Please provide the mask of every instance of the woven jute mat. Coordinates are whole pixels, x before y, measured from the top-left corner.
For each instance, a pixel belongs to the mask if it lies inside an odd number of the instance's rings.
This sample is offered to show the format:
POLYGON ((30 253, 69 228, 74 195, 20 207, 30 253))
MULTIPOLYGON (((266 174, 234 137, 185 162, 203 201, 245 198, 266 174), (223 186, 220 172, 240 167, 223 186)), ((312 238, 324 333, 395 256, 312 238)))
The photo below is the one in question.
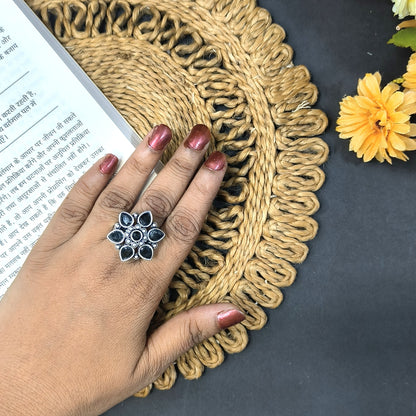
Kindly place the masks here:
MULTIPOLYGON (((178 313, 197 305, 218 302, 232 302, 246 312, 247 318, 244 322, 202 343, 178 359, 153 385, 159 389, 169 389, 175 382, 178 370, 187 379, 199 378, 205 367, 214 368, 223 362, 225 353, 241 352, 248 343, 247 330, 262 329, 267 319, 263 308, 276 308, 282 301, 282 288, 292 285, 296 274, 294 264, 303 262, 308 252, 305 242, 315 237, 318 223, 311 217, 320 206, 315 193, 323 184, 324 174, 319 167, 328 157, 328 147, 318 136, 327 128, 327 118, 321 110, 311 108, 317 99, 318 92, 305 66, 293 66, 292 49, 284 43, 285 31, 271 21, 270 13, 256 6, 255 0, 60 0, 26 0, 29 4, 115 106, 142 137, 155 125, 161 123, 171 126, 174 137, 162 161, 167 161, 194 124, 205 123, 212 131, 211 151, 216 149, 226 153, 229 166, 222 188, 210 212, 200 238, 173 280, 154 318, 154 324, 158 325, 178 313)), ((151 390, 150 386, 137 394, 144 397, 151 390)))

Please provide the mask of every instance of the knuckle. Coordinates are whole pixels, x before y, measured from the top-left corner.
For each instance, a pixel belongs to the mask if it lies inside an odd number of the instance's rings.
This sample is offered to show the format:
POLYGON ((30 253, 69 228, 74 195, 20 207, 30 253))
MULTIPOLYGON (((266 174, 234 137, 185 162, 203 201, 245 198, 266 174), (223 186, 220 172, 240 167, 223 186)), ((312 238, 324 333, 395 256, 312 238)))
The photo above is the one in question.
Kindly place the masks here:
POLYGON ((146 263, 142 262, 141 267, 140 276, 136 275, 137 270, 134 264, 133 267, 130 282, 127 286, 127 294, 129 299, 132 299, 135 305, 135 309, 148 305, 157 305, 159 302, 166 288, 163 287, 163 283, 159 280, 154 278, 154 276, 163 276, 164 272, 158 265, 146 263))
POLYGON ((196 238, 199 233, 200 229, 200 225, 198 221, 192 213, 186 210, 182 209, 175 213, 170 216, 166 224, 167 231, 171 234, 174 238, 182 240, 186 242, 192 242, 196 238))
POLYGON ((120 189, 109 190, 103 194, 100 200, 100 206, 106 210, 114 210, 118 211, 123 210, 129 210, 133 204, 135 199, 128 191, 120 189))
POLYGON ((82 196, 82 197, 91 198, 96 196, 96 192, 94 186, 88 181, 87 181, 85 177, 81 177, 79 181, 75 184, 73 188, 73 192, 75 192, 82 196))
POLYGON ((160 190, 158 191, 150 189, 146 191, 142 198, 142 201, 146 207, 151 210, 154 216, 158 218, 166 218, 173 209, 174 203, 168 193, 160 190))
POLYGON ((149 300, 149 290, 150 288, 148 282, 143 282, 142 280, 138 279, 132 279, 132 281, 128 286, 127 290, 127 294, 128 298, 132 299, 132 297, 136 301, 141 305, 145 304, 150 301, 149 300))
POLYGON ((189 178, 193 173, 195 169, 195 167, 193 163, 189 161, 183 159, 177 158, 173 158, 172 160, 171 158, 172 167, 172 171, 174 175, 181 179, 185 178, 189 178))
POLYGON ((135 304, 141 306, 146 305, 157 304, 156 294, 154 284, 150 279, 145 279, 133 278, 131 283, 127 286, 127 294, 128 298, 133 299, 135 304))
POLYGON ((188 334, 188 344, 186 349, 192 348, 192 347, 201 343, 206 337, 205 332, 197 320, 193 319, 191 319, 187 322, 187 326, 186 330, 188 334))
POLYGON ((90 199, 95 196, 95 193, 92 187, 87 181, 82 178, 74 185, 73 189, 72 187, 72 192, 79 195, 81 198, 86 199, 90 199))
POLYGON ((102 257, 100 260, 100 265, 95 271, 94 275, 96 279, 90 279, 94 281, 94 285, 98 280, 98 282, 107 284, 111 281, 118 275, 119 271, 119 265, 115 266, 113 260, 109 258, 102 257))
POLYGON ((137 174, 145 176, 149 175, 151 169, 142 159, 137 156, 133 155, 126 164, 127 168, 132 171, 132 174, 137 175, 137 174))
POLYGON ((81 206, 71 199, 67 199, 62 205, 59 212, 61 217, 66 223, 75 224, 84 223, 87 218, 89 214, 89 209, 81 206))
POLYGON ((194 180, 192 185, 193 185, 196 192, 197 196, 199 195, 199 198, 206 199, 207 195, 213 194, 212 193, 211 188, 208 183, 201 180, 194 180))

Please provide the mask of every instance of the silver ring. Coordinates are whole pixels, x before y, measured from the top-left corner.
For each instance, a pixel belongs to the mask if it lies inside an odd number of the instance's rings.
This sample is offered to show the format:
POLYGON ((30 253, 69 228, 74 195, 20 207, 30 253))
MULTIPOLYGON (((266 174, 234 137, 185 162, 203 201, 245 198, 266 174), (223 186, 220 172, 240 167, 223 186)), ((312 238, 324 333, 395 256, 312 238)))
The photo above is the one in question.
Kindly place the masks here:
POLYGON ((112 242, 119 251, 120 261, 127 261, 131 259, 136 259, 151 260, 158 243, 165 237, 165 233, 161 230, 153 220, 153 216, 151 211, 145 211, 140 214, 136 213, 131 214, 127 212, 120 212, 118 221, 114 226, 112 231, 107 235, 107 239, 112 242))

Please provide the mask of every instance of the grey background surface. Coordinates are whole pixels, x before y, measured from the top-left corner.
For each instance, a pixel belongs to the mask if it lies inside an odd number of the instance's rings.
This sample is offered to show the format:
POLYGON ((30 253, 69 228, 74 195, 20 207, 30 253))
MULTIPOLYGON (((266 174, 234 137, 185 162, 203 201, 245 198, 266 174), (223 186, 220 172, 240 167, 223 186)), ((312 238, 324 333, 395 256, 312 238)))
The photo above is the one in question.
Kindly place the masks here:
POLYGON ((323 166, 328 179, 319 194, 321 209, 315 217, 321 226, 318 236, 309 243, 310 253, 307 259, 299 268, 296 282, 285 290, 285 300, 278 309, 267 311, 269 322, 263 330, 250 333, 250 343, 244 352, 227 358, 219 368, 207 371, 198 381, 187 381, 180 377, 171 391, 154 391, 145 399, 129 399, 108 412, 107 416, 148 415, 258 415, 301 416, 336 415, 416 415, 416 283, 415 216, 416 194, 416 152, 410 153, 410 162, 394 161, 393 166, 374 162, 365 164, 348 151, 348 143, 337 138, 334 128, 339 109, 338 102, 346 94, 354 94, 358 78, 368 72, 381 71, 385 82, 403 74, 410 51, 386 44, 397 23, 392 14, 390 0, 261 0, 258 4, 271 12, 274 22, 281 24, 287 32, 286 42, 295 49, 294 63, 306 65, 320 91, 318 106, 328 114, 330 125, 323 137, 331 149, 330 160, 323 166))

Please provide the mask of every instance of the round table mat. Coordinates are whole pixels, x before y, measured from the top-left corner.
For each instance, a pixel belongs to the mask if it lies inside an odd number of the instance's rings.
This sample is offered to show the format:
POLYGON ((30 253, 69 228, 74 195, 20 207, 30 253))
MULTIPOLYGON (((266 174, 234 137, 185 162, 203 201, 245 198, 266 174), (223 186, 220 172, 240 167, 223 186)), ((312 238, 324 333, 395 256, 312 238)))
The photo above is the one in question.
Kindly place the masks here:
MULTIPOLYGON (((255 0, 91 0, 28 0, 26 1, 142 138, 154 125, 162 123, 172 127, 173 139, 163 157, 165 163, 194 124, 205 123, 212 131, 210 150, 219 150, 227 155, 228 169, 223 183, 196 244, 175 276, 156 313, 152 324, 156 326, 178 313, 197 305, 220 302, 232 302, 248 316, 242 323, 220 333, 195 347, 172 364, 153 385, 159 389, 171 389, 179 371, 187 379, 199 378, 206 367, 214 368, 223 362, 225 353, 241 352, 248 343, 247 330, 262 329, 267 319, 263 308, 276 308, 283 300, 281 288, 292 285, 296 275, 295 264, 303 262, 308 252, 307 241, 314 238, 319 227, 312 216, 320 207, 315 193, 324 183, 324 173, 319 167, 328 157, 328 146, 318 137, 327 127, 327 118, 321 110, 312 108, 318 97, 317 88, 312 84, 306 67, 292 64, 292 48, 284 43, 285 33, 282 27, 272 23, 269 12, 256 6, 255 0)), ((146 396, 153 386, 149 386, 136 395, 146 396)))

